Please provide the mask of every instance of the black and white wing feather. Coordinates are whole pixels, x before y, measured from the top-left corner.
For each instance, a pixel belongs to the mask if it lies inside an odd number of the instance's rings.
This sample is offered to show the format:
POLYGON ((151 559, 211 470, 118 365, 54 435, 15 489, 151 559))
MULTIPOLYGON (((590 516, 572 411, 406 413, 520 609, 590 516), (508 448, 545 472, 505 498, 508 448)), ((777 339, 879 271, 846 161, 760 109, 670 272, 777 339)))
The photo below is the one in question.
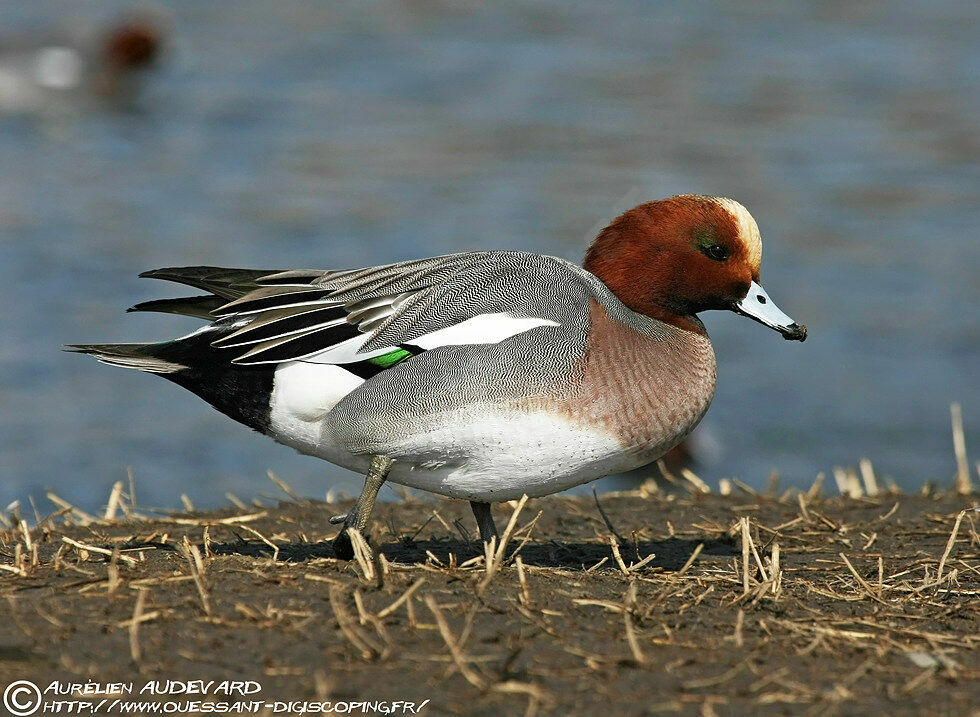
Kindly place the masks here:
POLYGON ((474 252, 348 271, 285 271, 254 278, 254 288, 211 312, 217 320, 213 326, 225 329, 213 343, 216 348, 236 348, 241 352, 231 360, 238 365, 267 364, 298 360, 335 364, 350 363, 382 355, 404 344, 419 343, 423 349, 446 344, 489 343, 538 325, 555 325, 568 321, 582 323, 579 314, 591 287, 583 271, 561 259, 520 252, 474 252), (564 296, 556 296, 555 287, 564 287, 564 296), (498 326, 509 321, 512 325, 505 331, 498 326))

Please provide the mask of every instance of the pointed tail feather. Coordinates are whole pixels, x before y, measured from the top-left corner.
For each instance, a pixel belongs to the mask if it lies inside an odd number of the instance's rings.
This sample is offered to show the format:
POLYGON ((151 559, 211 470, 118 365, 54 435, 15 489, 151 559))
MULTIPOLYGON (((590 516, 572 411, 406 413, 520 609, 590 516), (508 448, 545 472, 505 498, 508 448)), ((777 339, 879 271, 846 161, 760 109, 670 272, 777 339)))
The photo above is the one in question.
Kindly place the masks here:
POLYGON ((89 354, 97 358, 100 362, 110 365, 160 374, 174 373, 185 369, 185 366, 153 355, 153 350, 160 344, 144 343, 123 344, 68 345, 63 348, 67 351, 89 354))
POLYGON ((167 280, 187 285, 210 292, 229 301, 240 297, 258 287, 257 280, 264 276, 278 273, 280 270, 262 270, 229 268, 206 266, 194 266, 190 267, 170 267, 142 272, 139 277, 167 280))
POLYGON ((176 314, 189 316, 202 319, 213 320, 211 312, 223 306, 227 301, 221 297, 210 295, 169 299, 153 300, 139 303, 126 310, 130 312, 155 312, 176 314))

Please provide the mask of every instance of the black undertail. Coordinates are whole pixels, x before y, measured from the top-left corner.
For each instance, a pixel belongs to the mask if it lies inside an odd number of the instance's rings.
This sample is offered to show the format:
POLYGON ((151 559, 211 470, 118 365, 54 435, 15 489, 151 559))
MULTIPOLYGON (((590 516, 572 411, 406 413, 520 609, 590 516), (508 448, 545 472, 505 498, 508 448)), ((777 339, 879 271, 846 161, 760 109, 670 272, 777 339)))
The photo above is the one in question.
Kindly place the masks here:
POLYGON ((269 433, 271 413, 270 400, 273 389, 275 365, 267 364, 242 366, 231 363, 236 350, 211 347, 214 331, 204 331, 197 334, 167 342, 138 344, 95 344, 66 346, 68 350, 89 354, 110 365, 136 369, 157 374, 196 394, 222 413, 259 432, 269 433))
POLYGON ((197 395, 221 412, 233 419, 261 433, 269 433, 271 419, 271 395, 273 390, 275 365, 270 364, 242 366, 230 363, 236 350, 215 348, 210 345, 213 336, 210 331, 158 346, 160 358, 185 366, 181 370, 161 375, 197 395))

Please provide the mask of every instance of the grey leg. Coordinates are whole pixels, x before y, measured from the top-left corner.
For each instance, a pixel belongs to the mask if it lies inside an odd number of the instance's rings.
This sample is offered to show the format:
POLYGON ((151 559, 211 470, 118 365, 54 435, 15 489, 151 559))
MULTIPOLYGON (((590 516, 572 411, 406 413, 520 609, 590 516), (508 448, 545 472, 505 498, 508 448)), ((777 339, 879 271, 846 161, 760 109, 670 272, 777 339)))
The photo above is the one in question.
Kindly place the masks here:
POLYGON ((478 525, 481 541, 488 543, 492 537, 497 537, 499 544, 499 536, 492 516, 490 504, 485 502, 469 501, 478 525))
POLYGON ((383 456, 373 456, 363 489, 352 511, 347 515, 340 533, 333 541, 334 551, 338 558, 349 560, 354 557, 353 547, 347 529, 354 528, 363 532, 372 511, 379 491, 386 479, 393 463, 390 458, 383 456))

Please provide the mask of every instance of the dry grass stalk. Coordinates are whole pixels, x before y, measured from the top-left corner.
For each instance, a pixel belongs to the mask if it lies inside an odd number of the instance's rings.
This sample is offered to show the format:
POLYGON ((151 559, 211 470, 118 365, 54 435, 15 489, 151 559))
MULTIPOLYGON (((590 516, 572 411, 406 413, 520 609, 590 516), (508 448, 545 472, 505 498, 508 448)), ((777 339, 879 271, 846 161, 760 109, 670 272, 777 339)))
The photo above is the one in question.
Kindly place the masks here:
POLYGON ((870 496, 876 496, 879 492, 879 488, 871 461, 867 458, 862 458, 859 462, 859 468, 864 485, 865 492, 870 496))
POLYGON ((450 653, 451 658, 462 675, 470 684, 481 690, 486 690, 489 685, 487 679, 470 666, 470 661, 462 647, 453 635, 449 627, 444 615, 432 595, 425 597, 424 602, 434 617, 440 634, 450 653))
POLYGON ((205 553, 205 557, 208 559, 214 558, 214 554, 212 548, 212 542, 210 534, 210 525, 205 525, 203 533, 203 545, 205 553))
POLYGON ((226 492, 224 495, 226 499, 230 502, 237 508, 241 510, 248 510, 249 506, 239 499, 237 496, 230 492, 226 492))
MULTIPOLYGON (((684 690, 694 690, 717 686, 728 682, 741 673, 745 668, 745 663, 740 663, 718 675, 705 678, 687 681, 683 685, 684 690)), ((705 702, 705 706, 711 703, 705 702)), ((705 714, 704 709, 701 714, 705 714)))
POLYGON ((244 530, 252 534, 273 550, 272 563, 274 564, 278 563, 279 547, 269 539, 257 530, 248 525, 240 524, 240 527, 244 530))
MULTIPOLYGON (((146 623, 155 620, 161 616, 164 612, 157 610, 150 612, 143 612, 137 617, 135 616, 125 620, 116 623, 116 627, 131 629, 135 620, 141 623, 146 623)), ((146 589, 140 592, 147 592, 146 589)))
POLYGON ((139 641, 139 626, 143 619, 144 611, 148 590, 142 587, 138 591, 133 613, 129 628, 129 636, 130 652, 132 659, 135 663, 139 664, 141 659, 141 651, 139 641))
POLYGON ((199 595, 205 615, 211 615, 211 604, 210 597, 205 585, 205 566, 199 550, 197 546, 190 543, 186 535, 181 545, 181 550, 188 564, 190 573, 199 595))
POLYGON ((768 479, 766 494, 770 496, 774 496, 777 494, 780 477, 777 470, 773 469, 770 472, 768 479))
POLYGON ((733 639, 737 648, 741 648, 744 644, 744 636, 743 631, 745 614, 743 609, 739 608, 736 617, 733 639))
POLYGON ((833 467, 833 474, 839 493, 843 496, 854 498, 859 498, 865 494, 856 473, 852 470, 837 466, 833 467))
POLYGON ((86 526, 97 521, 92 515, 78 508, 60 497, 52 491, 48 491, 45 496, 53 503, 63 510, 76 516, 79 522, 79 525, 86 526))
POLYGON ((704 543, 699 543, 680 570, 671 575, 660 592, 651 599, 644 614, 648 616, 654 611, 659 603, 670 595, 673 590, 675 585, 681 580, 699 557, 704 547, 704 543))
POLYGON ((681 485, 681 481, 669 470, 664 460, 661 457, 656 463, 661 476, 670 483, 674 485, 681 485))
POLYGON ((487 563, 485 572, 485 576, 477 588, 477 596, 481 596, 498 570, 503 563, 507 545, 515 529, 518 517, 529 499, 525 493, 518 502, 511 516, 505 529, 499 545, 493 553, 488 551, 487 556, 487 563))
POLYGON ((337 586, 342 587, 345 585, 342 581, 324 576, 315 574, 308 573, 303 575, 303 578, 315 582, 322 582, 332 586, 337 586))
POLYGON ((609 559, 608 556, 603 558, 595 564, 584 571, 587 573, 592 573, 603 565, 608 562, 609 559))
POLYGON ((520 601, 522 605, 526 606, 530 605, 531 601, 524 564, 519 555, 515 559, 515 563, 518 573, 519 582, 521 589, 520 601))
POLYGON ((641 649, 633 624, 631 614, 629 610, 623 609, 623 615, 626 639, 634 660, 637 665, 644 665, 647 661, 645 656, 641 649))
POLYGON ((426 582, 426 578, 420 578, 414 583, 397 599, 387 607, 378 612, 377 617, 382 619, 393 613, 403 604, 410 600, 416 591, 426 582))
POLYGON ((846 566, 861 588, 863 588, 869 598, 877 602, 884 604, 884 600, 880 596, 876 594, 872 587, 856 570, 853 565, 844 553, 842 552, 839 554, 846 566))
MULTIPOLYGON (((749 535, 749 545, 757 567, 759 571, 762 581, 766 582, 770 580, 770 576, 768 575, 755 543, 750 534, 749 535)), ((746 522, 748 525, 749 521, 746 517, 746 522)))
POLYGON ((374 563, 373 552, 361 532, 354 528, 347 530, 353 548, 355 561, 359 568, 364 581, 369 582, 373 582, 378 576, 378 572, 374 563))
POLYGON ((437 510, 432 510, 432 516, 440 522, 443 527, 447 532, 451 532, 454 528, 449 525, 437 510))
POLYGON ((34 546, 26 520, 22 519, 19 522, 19 526, 24 542, 25 547, 29 552, 33 550, 34 546))
POLYGON ((886 521, 890 518, 896 513, 900 506, 900 502, 896 500, 896 503, 884 514, 875 520, 875 522, 882 522, 886 521))
POLYGON ((199 549, 196 545, 191 543, 185 534, 182 541, 182 551, 189 563, 191 563, 197 574, 204 578, 206 574, 206 568, 199 549))
POLYGON ((634 574, 642 568, 651 562, 656 558, 656 554, 651 553, 637 563, 633 563, 629 566, 628 571, 630 574, 634 574))
POLYGON ((749 532, 749 522, 747 517, 740 517, 739 523, 741 534, 742 572, 743 595, 747 595, 750 588, 749 579, 750 546, 751 538, 749 532))
POLYGON ((780 548, 778 542, 774 541, 771 550, 771 555, 770 570, 772 582, 772 594, 777 600, 781 592, 783 572, 780 563, 780 548))
POLYGON ((711 489, 707 483, 688 468, 684 467, 681 470, 681 474, 698 492, 705 493, 710 493, 711 489))
POLYGON ((955 483, 957 492, 964 495, 971 493, 973 489, 967 455, 961 405, 957 402, 953 402, 950 406, 954 451, 957 463, 957 471, 955 483))
POLYGON ((744 493, 755 498, 759 497, 759 493, 753 488, 737 478, 732 478, 733 484, 737 487, 744 493))
POLYGON ((651 476, 645 480, 643 482, 636 490, 638 496, 645 499, 658 494, 660 492, 660 488, 657 483, 655 478, 651 476))
POLYGON ((937 570, 936 583, 938 584, 941 582, 944 568, 947 560, 953 549, 960 526, 963 519, 966 514, 966 510, 962 510, 958 514, 948 541, 943 554, 940 560, 937 570))
POLYGON ((614 559, 619 567, 621 572, 625 575, 629 575, 629 569, 624 562, 619 549, 619 542, 615 536, 616 535, 610 535, 609 539, 614 559))
MULTIPOLYGON (((88 552, 92 552, 111 557, 115 552, 101 547, 82 543, 66 536, 62 536, 62 542, 63 542, 82 551, 88 552)), ((135 565, 137 560, 128 555, 118 554, 118 559, 131 565, 135 565)))
POLYGON ((815 500, 821 495, 822 486, 826 476, 822 472, 817 474, 813 483, 806 493, 806 497, 809 502, 815 500))
MULTIPOLYGON (((218 519, 203 519, 172 517, 167 520, 178 525, 202 526, 211 525, 238 525, 268 517, 268 511, 260 511, 260 512, 239 516, 234 516, 218 519)), ((248 526, 241 525, 244 529, 251 530, 248 526)))
POLYGON ((129 498, 130 508, 135 512, 137 505, 134 474, 131 466, 127 466, 126 473, 127 471, 127 477, 129 488, 129 498))
MULTIPOLYGON (((485 565, 486 561, 485 555, 481 556, 476 556, 465 561, 459 564, 458 568, 462 570, 469 569, 475 569, 482 565, 485 565)), ((495 541, 492 541, 495 546, 495 541)))
POLYGON ((356 608, 358 612, 359 620, 361 626, 368 625, 372 618, 373 618, 364 606, 363 597, 360 591, 356 587, 353 591, 353 596, 356 608))
POLYGON ((618 614, 628 611, 628 608, 622 603, 610 600, 576 598, 571 600, 572 604, 579 606, 590 606, 601 607, 610 612, 618 614))
POLYGON ((491 536, 491 540, 483 543, 484 552, 483 561, 485 570, 488 574, 493 564, 495 554, 498 542, 498 536, 491 536))
POLYGON ((539 510, 535 517, 525 525, 514 531, 513 538, 515 539, 521 535, 521 542, 508 558, 510 560, 515 560, 524 547, 532 538, 532 532, 535 525, 544 513, 544 510, 539 510))
POLYGON ((118 481, 113 484, 104 515, 104 520, 109 521, 114 520, 120 505, 123 488, 123 481, 118 481))
POLYGON ((112 594, 116 592, 122 583, 115 555, 107 569, 107 594, 112 594))
POLYGON ((358 629, 353 619, 347 612, 342 602, 344 590, 341 586, 331 586, 329 590, 329 598, 332 610, 341 631, 351 644, 360 651, 361 657, 367 661, 382 656, 383 652, 382 647, 376 644, 358 629))
POLYGON ((269 479, 287 495, 290 499, 299 504, 308 505, 309 501, 296 494, 290 487, 271 470, 267 470, 267 475, 269 479))
POLYGON ((910 694, 914 692, 926 683, 933 681, 936 674, 936 669, 931 667, 922 671, 915 677, 911 679, 905 684, 901 690, 902 694, 910 694))
POLYGON ((807 522, 811 522, 811 518, 807 509, 806 500, 803 493, 797 494, 797 498, 800 509, 800 513, 803 519, 807 522))
MULTIPOLYGON (((534 685, 513 680, 507 680, 494 683, 470 665, 473 660, 467 657, 463 647, 471 622, 471 616, 459 640, 454 637, 440 608, 432 596, 426 596, 425 603, 436 620, 437 627, 450 652, 450 656, 456 667, 468 682, 479 689, 505 693, 526 694, 530 699, 526 714, 535 714, 539 703, 550 704, 554 699, 545 691, 534 685)), ((515 513, 519 512, 522 505, 518 504, 515 513)))

